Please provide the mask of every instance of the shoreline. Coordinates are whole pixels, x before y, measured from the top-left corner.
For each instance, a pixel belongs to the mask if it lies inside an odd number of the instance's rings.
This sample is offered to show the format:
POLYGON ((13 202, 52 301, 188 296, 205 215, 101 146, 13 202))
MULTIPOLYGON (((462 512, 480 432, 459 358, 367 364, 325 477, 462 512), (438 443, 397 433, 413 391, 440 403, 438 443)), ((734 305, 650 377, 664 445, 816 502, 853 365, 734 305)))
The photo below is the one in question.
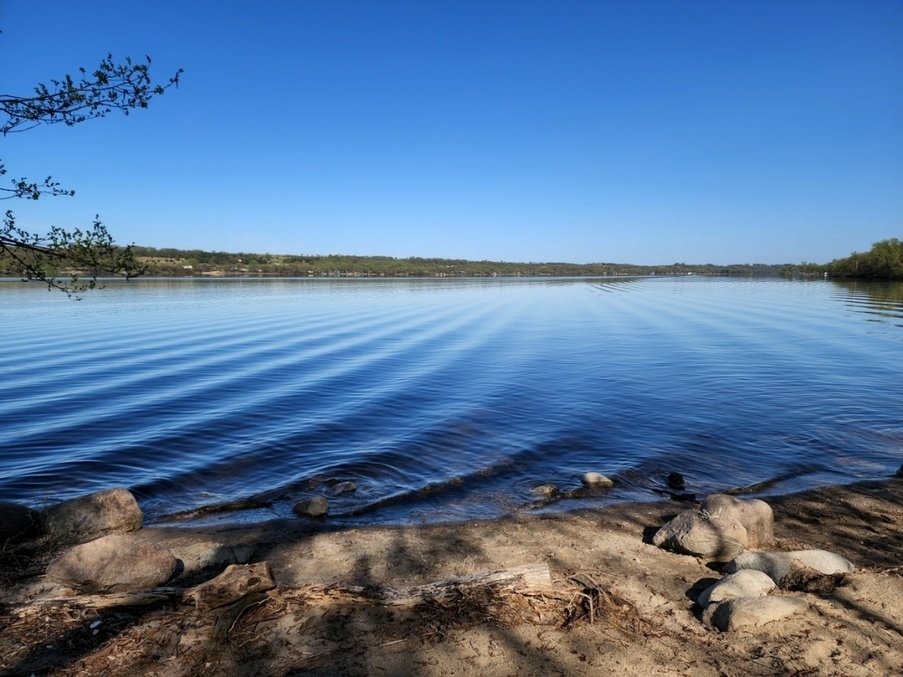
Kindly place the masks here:
MULTIPOLYGON (((277 586, 261 604, 238 619, 225 643, 205 636, 206 618, 186 606, 160 605, 133 613, 117 628, 115 610, 85 619, 113 632, 93 641, 90 633, 75 655, 54 663, 53 675, 93 674, 102 665, 121 675, 156 674, 171 677, 205 669, 210 674, 490 674, 750 675, 797 674, 836 675, 893 674, 903 672, 903 477, 832 486, 765 499, 774 511, 775 550, 823 549, 842 555, 857 566, 840 587, 820 594, 792 591, 775 592, 805 601, 806 613, 743 632, 710 631, 700 622, 694 600, 705 586, 720 577, 720 565, 693 557, 671 553, 648 544, 652 534, 671 516, 692 506, 684 502, 623 503, 569 512, 414 526, 341 527, 297 519, 250 525, 148 527, 133 533, 139 538, 167 547, 184 563, 184 571, 173 585, 210 579, 230 559, 267 563, 277 586), (340 596, 343 589, 396 589, 536 564, 549 565, 553 588, 539 597, 497 600, 477 614, 476 606, 420 607, 406 613, 340 596), (598 580, 614 605, 597 621, 562 625, 561 611, 581 599, 574 577, 598 580), (147 638, 170 642, 165 664, 160 661, 147 638)), ((16 667, 40 674, 41 648, 35 645, 26 658, 0 664, 0 674, 17 674, 16 667)), ((12 626, 0 628, 0 639, 35 644, 12 626)), ((17 607, 27 615, 28 604, 17 607)))

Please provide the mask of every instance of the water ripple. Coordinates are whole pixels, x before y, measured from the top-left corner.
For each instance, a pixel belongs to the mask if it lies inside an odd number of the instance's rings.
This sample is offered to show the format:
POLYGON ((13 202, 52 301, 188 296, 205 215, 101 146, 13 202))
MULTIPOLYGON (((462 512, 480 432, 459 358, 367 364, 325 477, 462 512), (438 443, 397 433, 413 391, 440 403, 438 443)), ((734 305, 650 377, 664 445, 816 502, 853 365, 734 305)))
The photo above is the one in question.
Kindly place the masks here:
POLYGON ((290 515, 295 501, 317 493, 331 497, 335 519, 369 522, 429 521, 490 516, 521 510, 546 510, 657 496, 669 471, 681 472, 694 493, 767 483, 766 493, 887 474, 900 464, 903 448, 899 403, 903 398, 903 294, 901 285, 689 278, 566 280, 378 280, 152 281, 113 287, 76 304, 25 286, 0 284, 0 325, 6 351, 0 357, 0 496, 33 504, 115 485, 131 487, 152 519, 244 501, 264 508, 219 516, 231 520, 290 515), (616 477, 616 488, 602 495, 581 491, 579 477, 589 469, 616 477), (561 489, 556 503, 538 499, 532 488, 550 482, 561 489), (348 479, 358 491, 335 496, 333 488, 348 479))

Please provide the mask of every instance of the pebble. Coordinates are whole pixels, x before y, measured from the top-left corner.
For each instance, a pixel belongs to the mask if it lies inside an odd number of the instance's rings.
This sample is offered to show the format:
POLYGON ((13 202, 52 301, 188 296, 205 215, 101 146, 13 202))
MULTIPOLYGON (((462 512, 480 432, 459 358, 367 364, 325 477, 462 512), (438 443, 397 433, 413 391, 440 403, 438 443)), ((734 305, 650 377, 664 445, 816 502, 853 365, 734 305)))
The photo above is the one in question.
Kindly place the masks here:
POLYGON ((310 517, 323 517, 328 513, 329 507, 328 500, 324 497, 320 496, 316 496, 311 498, 303 500, 298 503, 293 507, 293 511, 296 515, 310 517))
POLYGON ((588 472, 583 475, 582 481, 585 486, 595 488, 607 488, 613 486, 613 481, 609 478, 597 472, 588 472))

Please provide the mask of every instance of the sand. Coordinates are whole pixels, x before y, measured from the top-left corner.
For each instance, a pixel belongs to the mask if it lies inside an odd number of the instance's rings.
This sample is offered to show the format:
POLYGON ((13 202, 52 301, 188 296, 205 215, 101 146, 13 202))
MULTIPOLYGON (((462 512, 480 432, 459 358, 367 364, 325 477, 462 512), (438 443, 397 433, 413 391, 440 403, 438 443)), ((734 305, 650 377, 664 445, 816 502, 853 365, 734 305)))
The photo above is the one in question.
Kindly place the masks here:
POLYGON ((843 555, 857 566, 856 572, 812 591, 775 591, 806 602, 805 612, 755 628, 730 633, 709 629, 700 620, 694 599, 721 575, 717 564, 657 549, 648 542, 655 530, 688 504, 673 502, 624 504, 552 516, 526 515, 497 520, 409 527, 337 528, 305 520, 206 529, 144 528, 138 536, 168 546, 186 565, 177 584, 190 585, 215 576, 224 566, 204 568, 207 563, 235 560, 266 561, 278 586, 228 618, 222 610, 202 611, 180 600, 106 608, 74 601, 49 604, 47 598, 62 595, 39 575, 8 575, 0 602, 0 674, 129 675, 503 675, 903 675, 903 480, 897 478, 765 499, 775 511, 776 550, 823 549, 843 555), (553 581, 550 588, 515 592, 502 588, 450 589, 450 597, 399 607, 372 601, 377 592, 507 569, 527 564, 548 564, 553 581))

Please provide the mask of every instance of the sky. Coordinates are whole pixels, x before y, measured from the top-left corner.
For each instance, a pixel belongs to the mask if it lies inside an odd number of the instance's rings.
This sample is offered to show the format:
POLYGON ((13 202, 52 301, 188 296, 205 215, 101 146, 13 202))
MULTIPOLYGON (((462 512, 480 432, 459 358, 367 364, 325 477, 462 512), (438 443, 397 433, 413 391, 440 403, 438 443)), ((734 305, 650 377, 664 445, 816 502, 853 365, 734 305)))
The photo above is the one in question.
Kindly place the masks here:
POLYGON ((96 66, 110 52, 115 58, 152 56, 151 74, 162 83, 182 67, 181 83, 143 110, 67 127, 45 126, 0 138, 0 156, 13 178, 51 176, 77 196, 7 201, 20 226, 43 232, 53 225, 86 228, 97 214, 119 243, 251 253, 411 256, 521 262, 714 263, 826 262, 903 233, 903 1, 709 0, 497 0, 176 0, 137 3, 118 0, 0 0, 0 94, 27 95, 36 84, 96 66))

